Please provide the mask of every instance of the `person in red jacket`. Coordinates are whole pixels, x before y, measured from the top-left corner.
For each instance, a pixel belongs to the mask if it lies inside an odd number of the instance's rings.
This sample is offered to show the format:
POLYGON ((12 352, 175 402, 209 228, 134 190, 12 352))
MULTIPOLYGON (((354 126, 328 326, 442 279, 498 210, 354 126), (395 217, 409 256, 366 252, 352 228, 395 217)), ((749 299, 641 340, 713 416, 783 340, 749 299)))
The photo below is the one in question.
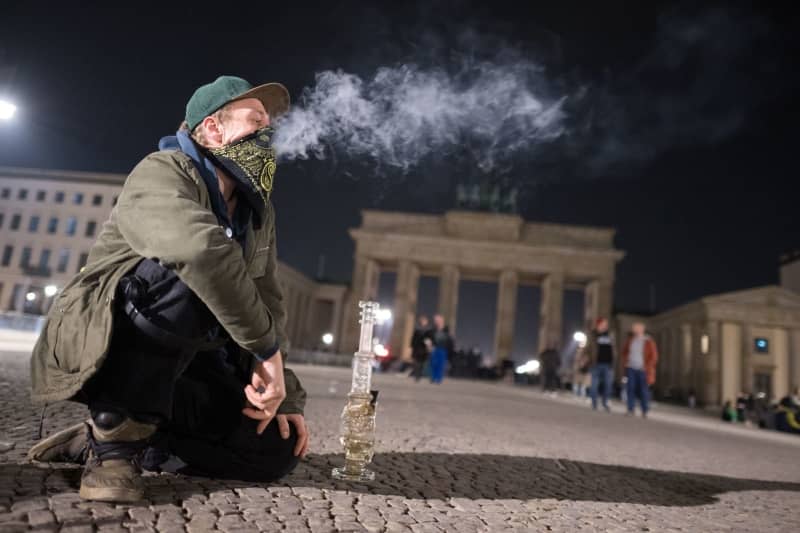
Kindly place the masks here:
POLYGON ((628 339, 623 347, 621 360, 627 379, 626 389, 628 414, 633 415, 635 408, 635 403, 637 396, 640 401, 643 417, 646 417, 649 409, 649 387, 655 383, 656 369, 658 358, 658 351, 655 341, 645 333, 645 325, 640 322, 632 324, 632 334, 628 339))

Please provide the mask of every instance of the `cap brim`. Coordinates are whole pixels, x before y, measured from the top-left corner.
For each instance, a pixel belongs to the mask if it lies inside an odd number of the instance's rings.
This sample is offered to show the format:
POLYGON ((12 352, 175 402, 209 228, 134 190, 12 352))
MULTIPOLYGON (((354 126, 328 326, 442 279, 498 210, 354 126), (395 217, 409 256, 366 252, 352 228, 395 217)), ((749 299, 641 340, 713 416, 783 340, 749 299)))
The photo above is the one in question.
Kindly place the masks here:
POLYGON ((274 119, 288 112, 290 105, 290 98, 289 93, 285 86, 279 83, 274 82, 261 85, 253 88, 243 93, 230 101, 235 101, 250 98, 258 98, 263 104, 270 117, 274 119))

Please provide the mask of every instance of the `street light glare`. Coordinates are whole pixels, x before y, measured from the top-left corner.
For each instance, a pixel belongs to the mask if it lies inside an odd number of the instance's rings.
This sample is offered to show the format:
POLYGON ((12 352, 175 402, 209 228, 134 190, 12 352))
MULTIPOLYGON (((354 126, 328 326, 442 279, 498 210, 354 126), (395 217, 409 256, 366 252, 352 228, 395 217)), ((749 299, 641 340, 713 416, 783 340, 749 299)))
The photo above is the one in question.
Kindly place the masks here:
POLYGON ((582 345, 586 343, 587 339, 587 338, 586 334, 580 331, 576 331, 573 336, 573 340, 582 345))
POLYGON ((383 308, 378 311, 376 315, 376 319, 378 323, 383 323, 388 321, 392 319, 392 311, 387 308, 383 308))
POLYGON ((35 301, 37 297, 36 293, 34 292, 28 292, 26 295, 26 300, 30 302, 35 301))
POLYGON ((44 292, 47 297, 51 297, 55 295, 58 291, 58 290, 57 286, 53 285, 48 285, 44 287, 44 292))
POLYGON ((330 333, 324 333, 322 337, 322 341, 325 345, 330 346, 333 342, 334 338, 332 334, 330 333))
POLYGON ((14 115, 17 109, 15 105, 8 101, 0 99, 0 120, 10 120, 14 115))

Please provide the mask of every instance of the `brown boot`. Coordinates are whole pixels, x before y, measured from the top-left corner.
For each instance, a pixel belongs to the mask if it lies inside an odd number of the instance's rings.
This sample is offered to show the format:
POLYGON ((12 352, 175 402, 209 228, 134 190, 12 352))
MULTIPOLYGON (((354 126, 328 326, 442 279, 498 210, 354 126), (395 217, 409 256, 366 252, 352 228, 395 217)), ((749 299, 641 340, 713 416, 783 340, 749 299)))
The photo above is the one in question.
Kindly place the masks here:
POLYGON ((27 455, 28 460, 34 462, 62 462, 78 464, 85 464, 89 451, 88 434, 88 421, 78 423, 43 439, 32 446, 27 455))
POLYGON ((144 498, 144 488, 138 463, 138 456, 145 447, 149 439, 155 432, 157 426, 126 419, 110 428, 100 427, 95 421, 91 421, 89 434, 90 452, 81 480, 80 497, 87 500, 111 502, 135 502, 144 498))

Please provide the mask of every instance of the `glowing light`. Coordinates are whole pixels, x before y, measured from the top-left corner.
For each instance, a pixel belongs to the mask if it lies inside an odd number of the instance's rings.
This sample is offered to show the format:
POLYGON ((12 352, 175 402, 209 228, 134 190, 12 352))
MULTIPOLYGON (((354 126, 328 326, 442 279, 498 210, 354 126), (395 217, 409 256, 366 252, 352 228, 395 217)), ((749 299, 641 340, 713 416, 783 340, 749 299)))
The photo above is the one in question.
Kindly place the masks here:
POLYGON ((322 335, 322 342, 326 345, 328 346, 333 345, 332 344, 334 340, 334 336, 330 333, 326 333, 322 335))
POLYGON ((373 349, 374 353, 377 357, 385 357, 389 355, 389 351, 384 345, 379 343, 380 344, 375 344, 373 349))
POLYGON ((5 100, 0 100, 0 120, 10 120, 14 115, 16 111, 16 106, 10 102, 5 100))
POLYGON ((58 287, 54 285, 48 285, 44 288, 44 292, 45 296, 50 297, 54 296, 58 291, 58 287))
POLYGON ((36 300, 37 296, 35 292, 28 292, 26 295, 26 300, 30 302, 32 302, 36 300))
POLYGON ((376 320, 379 324, 392 320, 392 311, 386 308, 382 308, 377 312, 376 316, 376 320))
POLYGON ((537 360, 530 360, 524 364, 517 367, 516 369, 516 373, 521 374, 538 374, 540 367, 540 362, 537 360))
POLYGON ((587 338, 586 334, 580 331, 576 331, 573 336, 573 340, 579 344, 583 345, 587 342, 587 338))

